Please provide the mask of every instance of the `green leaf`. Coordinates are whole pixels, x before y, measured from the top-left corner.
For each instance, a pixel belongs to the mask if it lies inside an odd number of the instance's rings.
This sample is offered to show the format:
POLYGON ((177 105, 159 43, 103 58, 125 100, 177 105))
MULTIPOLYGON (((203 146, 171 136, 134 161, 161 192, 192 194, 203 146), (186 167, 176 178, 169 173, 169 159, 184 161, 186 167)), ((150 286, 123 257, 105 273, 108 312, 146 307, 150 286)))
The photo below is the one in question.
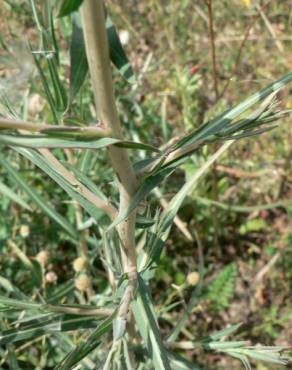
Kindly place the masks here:
POLYGON ((59 122, 59 113, 56 108, 56 104, 53 96, 51 92, 50 87, 49 81, 43 70, 42 66, 37 56, 33 51, 32 47, 30 47, 31 49, 33 58, 39 73, 42 83, 46 97, 47 102, 48 101, 53 117, 55 122, 59 122))
POLYGON ((13 179, 17 185, 27 193, 39 207, 46 214, 53 220, 72 237, 76 240, 78 240, 78 236, 75 230, 71 224, 53 208, 28 184, 26 182, 24 178, 0 155, 0 162, 2 166, 6 169, 9 174, 13 179))
POLYGON ((5 296, 0 295, 0 306, 3 306, 17 308, 21 310, 30 309, 30 310, 33 309, 37 310, 39 308, 39 304, 37 303, 33 303, 23 300, 19 300, 5 297, 5 296))
POLYGON ((111 60, 116 67, 120 73, 127 81, 131 83, 135 83, 136 79, 131 65, 127 57, 123 47, 120 40, 118 33, 109 15, 107 15, 106 20, 106 26, 108 37, 109 42, 110 56, 111 60))
POLYGON ((7 197, 14 202, 24 208, 30 211, 31 209, 29 205, 17 194, 0 181, 0 193, 7 197))
POLYGON ((87 74, 88 70, 88 65, 85 51, 84 46, 84 39, 80 17, 78 13, 74 13, 72 16, 72 34, 70 48, 70 85, 71 103, 78 93, 83 84, 87 74))
POLYGON ((153 220, 138 214, 137 216, 136 223, 136 227, 142 229, 144 229, 150 227, 155 224, 155 221, 153 220))
POLYGON ((69 169, 70 171, 74 173, 77 179, 86 186, 86 187, 100 198, 104 200, 105 201, 107 201, 107 197, 105 196, 91 179, 85 175, 78 169, 74 166, 66 162, 62 161, 63 165, 69 169))
POLYGON ((85 329, 92 328, 98 323, 99 319, 95 317, 77 317, 69 315, 42 315, 38 320, 34 319, 30 322, 27 322, 24 327, 20 326, 14 329, 3 330, 0 335, 0 345, 5 344, 12 343, 24 340, 30 340, 43 335, 68 331, 80 329, 85 329))
POLYGON ((66 148, 85 149, 83 148, 97 149, 104 148, 104 147, 118 143, 119 141, 118 139, 110 138, 103 138, 98 140, 94 140, 90 141, 86 140, 82 141, 66 139, 61 139, 53 137, 48 136, 32 135, 10 135, 0 134, 0 143, 2 144, 21 147, 26 148, 66 148))
POLYGON ((211 334, 198 340, 199 342, 206 343, 214 341, 217 341, 227 336, 228 336, 238 330, 242 323, 238 323, 230 326, 224 329, 211 334))
POLYGON ((209 121, 190 134, 186 136, 177 142, 172 148, 174 150, 191 144, 198 143, 218 134, 227 127, 232 127, 231 122, 238 117, 244 112, 260 101, 266 98, 270 95, 278 91, 286 85, 292 81, 292 71, 275 82, 272 83, 263 89, 256 93, 252 95, 248 98, 239 104, 223 113, 218 117, 214 118, 213 120, 209 121))
POLYGON ((81 5, 83 1, 84 0, 63 0, 61 6, 59 13, 59 17, 67 16, 68 15, 73 12, 78 10, 78 9, 81 5))
POLYGON ((48 56, 46 56, 46 61, 47 63, 50 76, 51 83, 53 88, 55 101, 55 107, 58 113, 59 114, 63 114, 65 111, 67 107, 67 96, 66 91, 61 81, 57 67, 55 59, 48 56))
POLYGON ((99 339, 103 335, 111 330, 113 321, 114 315, 113 315, 102 322, 93 332, 87 339, 88 340, 83 340, 77 345, 75 349, 68 354, 61 363, 54 370, 70 370, 79 362, 95 349, 100 343, 99 339))
MULTIPOLYGON (((57 148, 88 149, 100 149, 112 145, 117 145, 115 146, 131 149, 136 149, 149 151, 156 152, 160 150, 148 144, 136 142, 128 141, 122 141, 118 139, 106 137, 107 138, 94 139, 84 138, 83 140, 71 139, 64 139, 50 136, 38 135, 16 135, 0 134, 0 144, 6 145, 17 146, 27 148, 57 148)), ((78 132, 74 130, 75 135, 78 132)))
POLYGON ((208 289, 206 294, 206 298, 210 300, 215 306, 218 311, 222 310, 224 308, 228 308, 231 300, 235 292, 235 282, 237 274, 237 266, 235 263, 231 263, 226 265, 211 282, 208 286, 208 289))
POLYGON ((128 207, 122 210, 116 218, 108 228, 107 231, 108 232, 129 216, 130 214, 147 195, 168 176, 175 170, 170 167, 156 174, 151 175, 146 178, 142 183, 133 197, 128 207))
POLYGON ((265 230, 267 227, 268 226, 266 221, 262 218, 255 218, 249 220, 244 224, 241 225, 239 231, 241 235, 248 234, 246 233, 253 232, 258 232, 262 230, 265 230))
POLYGON ((200 178, 205 174, 216 160, 221 157, 225 151, 230 147, 233 142, 231 141, 226 143, 204 163, 198 171, 196 171, 172 199, 169 203, 168 207, 165 209, 160 218, 160 221, 157 229, 156 234, 153 238, 150 246, 151 250, 148 262, 149 266, 153 263, 158 263, 160 256, 162 250, 161 249, 168 236, 175 217, 177 214, 182 204, 186 197, 195 187, 200 178))
POLYGON ((37 166, 43 170, 48 175, 74 199, 97 221, 105 214, 91 202, 86 199, 83 195, 80 189, 76 186, 74 186, 47 161, 45 157, 31 149, 15 148, 17 152, 24 156, 37 166))
POLYGON ((190 362, 178 354, 168 351, 168 355, 172 368, 172 369, 179 370, 203 370, 203 368, 202 368, 198 365, 190 362))
MULTIPOLYGON (((119 72, 128 82, 132 84, 136 82, 136 78, 134 72, 125 52, 120 40, 118 33, 110 17, 107 13, 106 20, 106 27, 108 38, 109 46, 110 58, 112 62, 119 72)), ((86 53, 82 27, 80 19, 80 14, 74 14, 73 27, 73 33, 75 27, 75 33, 76 34, 72 35, 71 52, 71 62, 72 64, 73 58, 72 60, 73 53, 76 49, 76 58, 79 56, 79 64, 75 58, 75 54, 74 57, 74 61, 76 60, 76 63, 74 62, 74 70, 78 72, 78 79, 76 75, 75 81, 76 93, 81 86, 86 75, 88 70, 88 63, 84 61, 86 61, 86 53), (74 49, 73 46, 73 37, 74 35, 74 49)), ((71 71, 73 69, 73 65, 71 64, 71 71)))
POLYGON ((233 348, 231 349, 237 348, 241 348, 247 345, 248 342, 246 341, 220 341, 216 342, 210 342, 203 345, 205 347, 203 348, 220 351, 226 349, 228 349, 233 348))
POLYGON ((167 351, 164 346, 160 334, 156 318, 152 301, 151 294, 148 287, 140 276, 138 276, 138 283, 137 294, 136 298, 133 303, 133 310, 138 329, 144 341, 148 351, 148 353, 152 360, 155 370, 171 370, 170 364, 167 351))

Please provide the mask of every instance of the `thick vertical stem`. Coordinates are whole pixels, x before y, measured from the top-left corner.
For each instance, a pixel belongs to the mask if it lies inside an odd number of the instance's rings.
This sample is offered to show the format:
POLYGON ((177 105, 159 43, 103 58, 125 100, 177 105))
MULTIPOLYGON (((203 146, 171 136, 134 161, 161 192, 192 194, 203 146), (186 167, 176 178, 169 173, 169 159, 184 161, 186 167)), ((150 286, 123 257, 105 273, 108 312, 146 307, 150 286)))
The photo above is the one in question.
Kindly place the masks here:
MULTIPOLYGON (((109 54, 109 50, 106 30, 104 8, 102 0, 84 0, 81 8, 81 12, 87 56, 96 105, 97 113, 100 120, 110 131, 112 136, 122 139, 122 131, 118 115, 114 96, 109 54)), ((136 189, 136 177, 126 151, 120 148, 110 147, 110 154, 113 167, 117 175, 120 195, 120 211, 128 206, 136 189)), ((137 270, 136 263, 135 238, 135 227, 136 213, 134 211, 125 221, 120 224, 118 229, 120 238, 125 254, 124 270, 129 276, 131 282, 135 283, 137 270)))

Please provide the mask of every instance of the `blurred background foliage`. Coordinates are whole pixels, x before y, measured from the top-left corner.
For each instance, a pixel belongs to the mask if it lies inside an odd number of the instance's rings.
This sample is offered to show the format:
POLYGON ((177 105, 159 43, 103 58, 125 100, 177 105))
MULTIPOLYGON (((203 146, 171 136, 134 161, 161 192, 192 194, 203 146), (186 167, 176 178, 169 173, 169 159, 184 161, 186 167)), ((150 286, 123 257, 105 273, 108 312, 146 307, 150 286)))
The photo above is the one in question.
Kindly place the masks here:
MULTIPOLYGON (((161 310, 161 330, 167 334, 172 322, 176 322, 181 315, 180 309, 195 298, 189 323, 182 333, 182 337, 203 336, 230 323, 245 322, 241 335, 258 343, 286 345, 292 342, 291 332, 292 318, 291 298, 292 278, 292 137, 291 116, 282 120, 278 128, 269 133, 247 140, 239 141, 202 181, 188 198, 179 214, 181 227, 174 226, 157 273, 153 299, 161 310), (201 253, 204 257, 205 275, 203 286, 199 287, 201 253)), ((290 2, 280 0, 268 1, 226 0, 213 2, 219 95, 218 102, 214 93, 208 31, 208 13, 204 0, 152 0, 144 1, 129 0, 125 1, 108 1, 112 17, 136 74, 138 83, 129 86, 114 70, 116 80, 115 89, 121 120, 130 137, 158 146, 173 136, 188 132, 288 71, 292 66, 292 7, 290 2)), ((61 291, 60 297, 66 297, 66 302, 86 302, 86 294, 73 284, 77 274, 72 267, 77 255, 76 242, 47 215, 28 192, 15 186, 12 176, 0 165, 0 193, 5 185, 23 200, 26 206, 10 199, 3 191, 0 195, 0 293, 16 289, 28 296, 52 297, 61 291), (45 263, 40 260, 40 252, 49 252, 45 263)), ((0 74, 1 116, 17 116, 34 121, 54 121, 49 106, 45 99, 39 76, 28 48, 27 41, 37 47, 39 40, 29 1, 3 0, 0 9, 0 74)), ((15 152, 5 149, 3 153, 19 176, 60 215, 75 225, 76 205, 54 182, 15 152)), ((114 198, 112 171, 108 166, 106 151, 79 153, 77 164, 109 196, 114 198)), ((151 200, 153 207, 170 198, 183 183, 202 163, 213 148, 208 146, 189 159, 175 175, 164 181, 161 194, 155 193, 151 200)), ((107 281, 106 272, 99 258, 101 238, 98 228, 85 229, 81 232, 89 250, 93 290, 102 293, 107 281)), ((23 369, 30 369, 29 365, 49 369, 52 362, 63 354, 63 348, 42 350, 43 342, 27 348, 17 348, 22 353, 23 369)), ((60 69, 64 86, 68 89, 69 69, 69 40, 71 25, 68 18, 56 19, 55 23, 59 48, 60 69)), ((91 122, 95 114, 92 95, 88 79, 83 86, 76 102, 71 105, 68 117, 76 116, 91 122)), ((208 368, 239 367, 239 362, 210 353, 203 361, 208 368)), ((292 109, 291 87, 281 93, 286 98, 278 103, 284 109, 292 109)), ((57 151, 59 158, 70 158, 70 152, 57 151)), ((190 357, 197 358, 200 354, 193 352, 190 357)), ((261 370, 269 366, 259 364, 261 370)))

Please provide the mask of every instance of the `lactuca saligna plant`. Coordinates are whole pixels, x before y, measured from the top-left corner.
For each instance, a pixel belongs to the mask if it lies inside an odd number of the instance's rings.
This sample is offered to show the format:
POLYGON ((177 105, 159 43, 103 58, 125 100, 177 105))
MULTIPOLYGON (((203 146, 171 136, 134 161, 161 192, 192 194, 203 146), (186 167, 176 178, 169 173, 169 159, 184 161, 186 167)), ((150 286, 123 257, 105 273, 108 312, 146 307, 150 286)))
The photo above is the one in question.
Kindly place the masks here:
MULTIPOLYGON (((40 302, 32 301, 12 288, 8 290, 13 297, 0 295, 0 306, 6 309, 14 308, 10 317, 19 319, 0 335, 0 344, 9 346, 13 343, 32 340, 44 335, 75 330, 85 330, 86 336, 81 336, 76 345, 66 337, 69 344, 69 353, 58 362, 56 369, 73 369, 80 361, 85 368, 93 368, 92 361, 100 361, 99 369, 192 369, 198 365, 191 364, 176 354, 174 349, 187 350, 197 348, 221 351, 239 359, 249 369, 249 357, 285 365, 288 360, 282 353, 286 347, 253 347, 244 341, 218 341, 237 330, 237 325, 204 338, 186 342, 177 342, 178 335, 185 326, 189 312, 185 312, 167 339, 161 336, 149 286, 171 227, 184 200, 200 179, 231 145, 239 139, 260 134, 273 128, 270 124, 288 112, 275 111, 275 94, 292 80, 291 72, 189 134, 171 140, 159 149, 148 143, 127 140, 120 122, 114 95, 111 60, 123 77, 131 81, 135 79, 113 24, 102 0, 63 0, 59 15, 72 17, 70 93, 67 93, 59 73, 57 46, 55 38, 53 10, 49 1, 39 10, 33 0, 31 4, 41 39, 41 57, 32 49, 33 54, 51 112, 51 123, 39 123, 29 122, 11 113, 10 117, 0 117, 0 145, 13 149, 45 172, 79 204, 77 211, 79 230, 58 213, 27 185, 25 181, 1 154, 0 162, 14 180, 77 244, 82 246, 80 259, 76 263, 77 274, 86 266, 86 278, 79 282, 79 289, 88 291, 88 305, 75 305, 69 299, 61 304, 57 297, 66 298, 65 291, 40 302), (154 215, 148 210, 141 215, 138 207, 157 186, 201 147, 214 142, 224 143, 182 187, 165 207, 154 215), (73 151, 80 153, 107 148, 110 160, 107 165, 113 169, 119 198, 116 202, 106 197, 99 189, 76 164, 73 151), (88 282, 91 268, 85 236, 80 237, 82 226, 80 212, 82 208, 99 230, 103 261, 107 270, 110 289, 106 294, 106 298, 97 295, 88 282), (67 116, 86 76, 88 69, 94 95, 97 116, 95 125, 90 124, 77 117, 68 124, 67 116), (143 151, 150 154, 135 162, 130 161, 128 149, 137 150, 138 155, 143 151), (52 150, 57 148, 65 151, 69 163, 62 162, 52 150), (16 315, 19 311, 26 313, 25 319, 16 315), (102 338, 107 332, 107 339, 105 343, 102 338), (259 107, 250 111, 261 100, 259 107), (81 282, 89 286, 82 289, 81 282)), ((30 208, 13 193, 2 187, 2 191, 25 208, 30 208)), ((36 266, 26 259, 33 272, 36 266)))

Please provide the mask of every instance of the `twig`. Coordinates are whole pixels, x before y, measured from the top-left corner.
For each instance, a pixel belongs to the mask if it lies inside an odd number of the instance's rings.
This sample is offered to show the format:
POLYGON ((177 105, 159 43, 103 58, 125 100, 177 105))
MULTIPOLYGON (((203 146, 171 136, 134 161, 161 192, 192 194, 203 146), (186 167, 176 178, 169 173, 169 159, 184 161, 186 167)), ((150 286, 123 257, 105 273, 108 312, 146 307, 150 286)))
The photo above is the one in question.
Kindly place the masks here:
POLYGON ((98 138, 107 137, 111 135, 110 130, 103 128, 95 126, 87 126, 85 127, 61 125, 55 126, 57 125, 51 125, 43 123, 35 123, 19 120, 6 119, 0 117, 0 129, 13 129, 22 130, 30 132, 46 133, 55 132, 61 132, 77 134, 83 137, 98 138))
POLYGON ((255 278, 255 282, 260 282, 263 278, 276 263, 278 260, 280 256, 280 252, 277 252, 269 261, 257 274, 255 278))
MULTIPOLYGON (((194 240, 192 235, 188 229, 185 223, 186 222, 183 222, 179 216, 177 216, 174 218, 174 222, 183 235, 187 238, 186 239, 193 242, 194 240)), ((154 192, 158 198, 161 205, 164 209, 168 208, 169 207, 169 203, 168 202, 163 196, 161 192, 157 187, 156 189, 155 187, 154 192)))
POLYGON ((221 165, 216 165, 216 170, 230 175, 235 177, 242 178, 258 178, 261 174, 257 172, 250 172, 243 170, 239 168, 234 168, 228 167, 221 165))
MULTIPOLYGON (((237 56, 236 56, 233 69, 230 77, 223 88, 223 89, 219 97, 220 100, 225 94, 226 90, 227 90, 232 79, 235 74, 236 74, 240 64, 240 61, 243 49, 249 37, 251 31, 253 27, 259 18, 260 18, 261 14, 259 11, 255 16, 253 16, 252 20, 246 30, 244 37, 238 50, 237 56)), ((263 11, 269 4, 270 4, 272 0, 269 0, 264 4, 259 8, 263 11)))
POLYGON ((40 308, 46 311, 58 313, 64 313, 73 315, 88 316, 100 316, 104 317, 106 316, 110 316, 113 314, 114 310, 109 308, 95 308, 75 307, 63 305, 57 305, 45 304, 40 306, 40 308))
POLYGON ((263 11, 263 9, 258 5, 260 4, 256 4, 256 9, 257 9, 265 24, 275 43, 279 51, 282 53, 284 52, 284 48, 282 44, 277 38, 277 36, 274 29, 271 24, 269 20, 263 11))
POLYGON ((209 40, 211 52, 212 65, 213 71, 213 77, 214 89, 216 97, 216 101, 217 101, 219 97, 218 84, 218 77, 217 68, 216 53, 215 40, 214 25, 213 8, 213 4, 212 0, 205 0, 208 10, 208 16, 209 36, 209 40))

